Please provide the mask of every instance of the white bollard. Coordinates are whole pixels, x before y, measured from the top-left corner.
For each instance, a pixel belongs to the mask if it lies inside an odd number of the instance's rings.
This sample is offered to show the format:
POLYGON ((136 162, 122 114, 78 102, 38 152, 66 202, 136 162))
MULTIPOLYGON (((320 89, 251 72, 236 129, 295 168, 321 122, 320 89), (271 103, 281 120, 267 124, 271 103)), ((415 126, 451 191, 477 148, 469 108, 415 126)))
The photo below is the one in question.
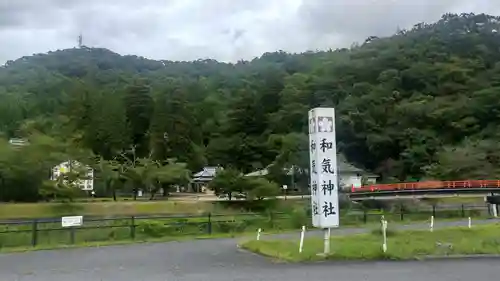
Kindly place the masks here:
POLYGON ((430 232, 433 232, 434 224, 434 216, 431 216, 430 227, 430 232))
POLYGON ((387 251, 387 221, 383 220, 382 223, 382 227, 383 241, 382 248, 384 253, 388 252, 387 251))
POLYGON ((302 253, 303 249, 303 245, 305 236, 305 232, 306 228, 305 226, 302 226, 301 234, 300 236, 299 249, 299 253, 302 253))
POLYGON ((468 217, 468 228, 471 228, 472 224, 471 226, 471 217, 468 217))
POLYGON ((257 232, 257 235, 256 240, 259 241, 260 240, 261 232, 262 231, 260 227, 257 232))

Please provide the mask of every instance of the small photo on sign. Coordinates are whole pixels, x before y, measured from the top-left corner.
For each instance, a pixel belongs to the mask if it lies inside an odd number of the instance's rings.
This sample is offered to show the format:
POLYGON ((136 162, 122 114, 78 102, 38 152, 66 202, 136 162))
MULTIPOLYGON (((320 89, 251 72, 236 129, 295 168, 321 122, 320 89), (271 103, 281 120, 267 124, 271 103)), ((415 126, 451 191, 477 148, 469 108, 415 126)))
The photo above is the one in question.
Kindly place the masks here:
POLYGON ((316 124, 315 119, 316 118, 311 118, 309 121, 309 133, 313 134, 314 133, 315 133, 316 124))
POLYGON ((334 127, 333 118, 334 117, 320 117, 322 116, 318 117, 318 123, 317 121, 318 127, 318 132, 328 133, 333 132, 334 127))

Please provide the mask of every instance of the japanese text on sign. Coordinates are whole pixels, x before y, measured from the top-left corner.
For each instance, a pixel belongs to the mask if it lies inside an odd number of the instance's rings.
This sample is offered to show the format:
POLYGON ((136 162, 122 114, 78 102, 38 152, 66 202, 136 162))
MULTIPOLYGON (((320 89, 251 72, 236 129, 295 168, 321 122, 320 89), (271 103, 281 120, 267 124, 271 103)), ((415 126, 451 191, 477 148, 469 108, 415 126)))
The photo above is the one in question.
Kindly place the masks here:
POLYGON ((323 228, 336 227, 339 225, 338 200, 336 142, 335 133, 335 116, 333 108, 316 108, 309 111, 309 135, 310 169, 311 213, 314 226, 323 228))

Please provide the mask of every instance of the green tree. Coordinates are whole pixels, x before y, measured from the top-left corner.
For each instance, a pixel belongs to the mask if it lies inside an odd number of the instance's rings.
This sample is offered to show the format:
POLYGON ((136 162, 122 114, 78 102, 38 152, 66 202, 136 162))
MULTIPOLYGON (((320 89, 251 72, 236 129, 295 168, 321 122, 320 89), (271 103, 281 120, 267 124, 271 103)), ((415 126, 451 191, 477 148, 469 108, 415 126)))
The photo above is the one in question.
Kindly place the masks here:
POLYGON ((41 198, 47 193, 43 191, 50 186, 45 185, 49 179, 52 168, 59 164, 72 158, 82 158, 85 152, 72 148, 72 146, 64 143, 57 139, 42 135, 31 135, 25 146, 15 146, 11 145, 3 139, 0 144, 0 200, 5 201, 35 201, 41 198))
POLYGON ((182 89, 179 81, 171 80, 171 85, 156 96, 155 107, 151 124, 151 146, 153 150, 153 158, 160 160, 164 160, 169 157, 173 157, 188 164, 188 168, 192 170, 200 170, 206 163, 202 146, 201 128, 198 123, 194 114, 194 110, 187 100, 187 93, 182 89))
POLYGON ((307 134, 292 133, 285 135, 271 135, 268 140, 270 148, 274 150, 277 156, 268 168, 270 179, 281 184, 292 185, 299 184, 300 187, 307 189, 309 179, 307 171, 309 170, 309 140, 307 134))
POLYGON ((117 201, 117 195, 116 193, 118 188, 122 187, 123 174, 125 169, 124 164, 119 162, 115 160, 105 160, 101 155, 95 165, 96 169, 97 179, 101 180, 104 184, 105 192, 111 191, 112 196, 114 201, 117 201))
POLYGON ((243 186, 243 190, 247 195, 247 199, 254 200, 262 200, 266 198, 268 199, 276 197, 280 192, 280 187, 276 183, 260 177, 255 178, 251 177, 245 177, 242 182, 243 186))
POLYGON ((243 182, 243 177, 241 172, 234 169, 229 168, 218 171, 214 179, 210 182, 208 187, 215 192, 215 194, 219 196, 222 195, 227 195, 229 200, 232 200, 234 194, 243 192, 244 185, 243 182))
POLYGON ((176 185, 187 185, 190 181, 190 176, 191 172, 187 168, 187 163, 176 162, 175 159, 168 159, 166 163, 161 163, 157 161, 153 161, 152 165, 149 166, 148 177, 148 181, 150 181, 152 186, 151 191, 151 201, 157 193, 160 189, 163 189, 163 196, 168 196, 171 188, 176 185))
POLYGON ((154 108, 154 102, 150 92, 151 92, 150 87, 146 85, 146 82, 142 80, 138 80, 132 85, 127 87, 124 98, 125 112, 131 135, 132 143, 136 148, 137 155, 141 157, 145 157, 148 155, 149 145, 147 137, 147 133, 149 129, 151 120, 151 114, 154 108))
POLYGON ((437 161, 423 168, 429 178, 447 180, 487 179, 499 173, 500 171, 500 156, 498 143, 486 140, 476 141, 467 140, 458 146, 452 147, 446 147, 441 151, 437 153, 437 161))
POLYGON ((60 174, 55 180, 48 180, 44 181, 39 190, 40 195, 45 198, 66 199, 72 202, 74 198, 81 194, 82 194, 81 185, 80 185, 82 181, 90 179, 88 175, 88 170, 85 166, 71 160, 72 163, 69 171, 65 171, 60 174))
POLYGON ((90 123, 86 130, 87 147, 91 148, 94 153, 103 157, 107 160, 111 160, 131 145, 130 130, 127 124, 124 105, 121 100, 116 100, 115 94, 107 93, 103 93, 100 95, 95 97, 95 102, 92 106, 91 111, 90 123))

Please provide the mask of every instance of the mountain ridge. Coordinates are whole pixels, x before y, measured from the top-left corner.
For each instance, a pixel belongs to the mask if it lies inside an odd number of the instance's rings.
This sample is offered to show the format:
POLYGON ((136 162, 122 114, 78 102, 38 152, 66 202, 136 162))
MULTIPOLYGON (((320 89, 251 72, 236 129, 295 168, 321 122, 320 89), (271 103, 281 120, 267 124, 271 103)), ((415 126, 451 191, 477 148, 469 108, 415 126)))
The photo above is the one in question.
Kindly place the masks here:
MULTIPOLYGON (((500 18, 483 14, 464 14, 445 14, 438 22, 416 24, 411 30, 400 30, 391 37, 369 37, 361 44, 335 50, 290 54, 281 51, 264 54, 254 60, 230 64, 209 60, 186 62, 154 61, 135 56, 122 56, 107 49, 77 48, 23 58, 10 62, 0 70, 0 129, 10 135, 18 134, 28 121, 42 128, 44 133, 55 134, 53 127, 60 126, 59 115, 82 120, 80 113, 89 108, 96 112, 95 124, 111 118, 100 103, 115 107, 114 116, 124 129, 128 123, 120 119, 125 111, 122 99, 131 93, 142 93, 141 100, 150 105, 149 110, 167 120, 177 120, 179 126, 144 122, 144 133, 161 135, 159 127, 181 137, 170 144, 189 159, 194 158, 211 165, 229 165, 244 171, 250 171, 271 165, 294 165, 307 167, 307 152, 305 112, 312 107, 327 106, 337 107, 338 147, 349 161, 382 175, 383 180, 419 180, 427 178, 453 179, 494 175, 500 169, 500 155, 496 154, 500 116, 500 105, 495 94, 500 88, 500 18), (42 117, 57 125, 42 127, 42 117), (65 108, 70 104, 77 107, 71 113, 65 108)), ((89 138, 86 146, 95 151, 108 151, 92 135, 99 136, 89 124, 73 127, 89 138)), ((130 143, 127 134, 113 136, 115 143, 130 143)), ((102 135, 105 128, 97 129, 102 135)))

